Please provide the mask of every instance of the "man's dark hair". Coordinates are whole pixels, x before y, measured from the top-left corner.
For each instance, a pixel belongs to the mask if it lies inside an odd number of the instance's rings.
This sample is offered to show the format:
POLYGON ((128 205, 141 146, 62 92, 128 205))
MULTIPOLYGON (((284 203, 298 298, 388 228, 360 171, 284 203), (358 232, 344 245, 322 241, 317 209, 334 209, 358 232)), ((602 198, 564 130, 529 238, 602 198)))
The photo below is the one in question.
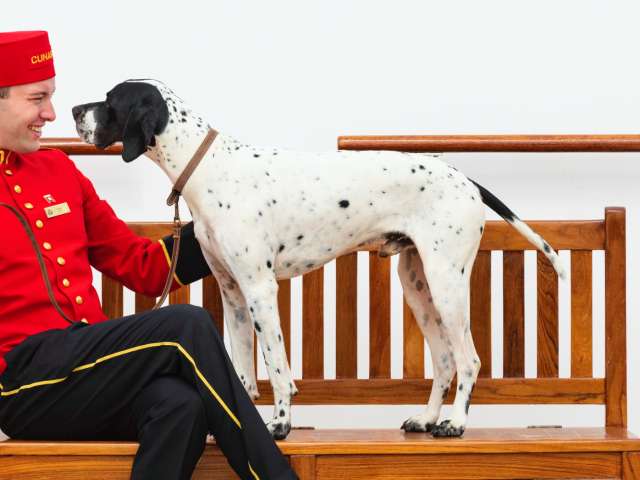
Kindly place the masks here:
POLYGON ((0 99, 4 99, 8 97, 9 93, 9 88, 11 87, 0 87, 0 99))

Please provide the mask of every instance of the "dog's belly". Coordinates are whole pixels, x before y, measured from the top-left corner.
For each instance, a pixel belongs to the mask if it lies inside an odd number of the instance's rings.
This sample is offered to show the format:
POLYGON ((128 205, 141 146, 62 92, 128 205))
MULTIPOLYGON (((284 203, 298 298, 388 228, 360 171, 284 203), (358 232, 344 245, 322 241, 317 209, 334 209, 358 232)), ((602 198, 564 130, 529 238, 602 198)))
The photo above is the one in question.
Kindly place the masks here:
POLYGON ((275 263, 275 271, 277 279, 286 279, 301 275, 321 267, 338 257, 353 252, 364 249, 377 249, 389 241, 382 236, 376 238, 370 237, 364 237, 361 242, 327 241, 321 241, 317 244, 306 248, 293 249, 290 252, 278 254, 275 263))

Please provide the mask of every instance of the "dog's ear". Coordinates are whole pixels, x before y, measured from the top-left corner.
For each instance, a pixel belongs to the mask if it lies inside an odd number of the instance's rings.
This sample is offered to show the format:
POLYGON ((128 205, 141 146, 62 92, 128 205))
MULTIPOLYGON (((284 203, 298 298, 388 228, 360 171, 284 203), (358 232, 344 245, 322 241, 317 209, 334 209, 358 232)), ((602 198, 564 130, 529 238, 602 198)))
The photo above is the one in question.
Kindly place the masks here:
POLYGON ((124 128, 123 137, 123 148, 122 157, 125 162, 129 162, 135 159, 141 155, 146 151, 148 146, 155 146, 155 140, 154 136, 160 120, 157 108, 148 103, 143 102, 132 107, 130 111, 124 128))

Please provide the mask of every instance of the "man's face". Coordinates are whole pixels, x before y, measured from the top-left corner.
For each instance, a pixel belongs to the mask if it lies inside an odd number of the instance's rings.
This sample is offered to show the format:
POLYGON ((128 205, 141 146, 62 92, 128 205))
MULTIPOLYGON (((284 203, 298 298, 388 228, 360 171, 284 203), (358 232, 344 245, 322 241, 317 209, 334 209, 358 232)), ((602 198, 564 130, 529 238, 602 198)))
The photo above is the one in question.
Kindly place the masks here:
POLYGON ((44 81, 10 87, 9 96, 0 100, 0 147, 20 153, 27 153, 37 151, 40 147, 41 130, 46 122, 55 120, 56 116, 52 103, 52 97, 55 90, 55 77, 44 81))

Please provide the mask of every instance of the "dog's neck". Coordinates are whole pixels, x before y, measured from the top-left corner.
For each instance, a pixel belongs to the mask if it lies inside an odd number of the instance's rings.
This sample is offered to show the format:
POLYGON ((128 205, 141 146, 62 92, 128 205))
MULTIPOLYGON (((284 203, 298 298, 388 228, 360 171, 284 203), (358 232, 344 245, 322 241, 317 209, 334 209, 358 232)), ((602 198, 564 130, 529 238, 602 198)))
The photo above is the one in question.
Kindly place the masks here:
POLYGON ((167 103, 169 118, 163 133, 155 136, 155 146, 148 148, 146 155, 157 163, 165 172, 174 185, 180 175, 205 138, 210 127, 204 119, 190 108, 190 107, 166 87, 164 91, 160 90, 167 103))

